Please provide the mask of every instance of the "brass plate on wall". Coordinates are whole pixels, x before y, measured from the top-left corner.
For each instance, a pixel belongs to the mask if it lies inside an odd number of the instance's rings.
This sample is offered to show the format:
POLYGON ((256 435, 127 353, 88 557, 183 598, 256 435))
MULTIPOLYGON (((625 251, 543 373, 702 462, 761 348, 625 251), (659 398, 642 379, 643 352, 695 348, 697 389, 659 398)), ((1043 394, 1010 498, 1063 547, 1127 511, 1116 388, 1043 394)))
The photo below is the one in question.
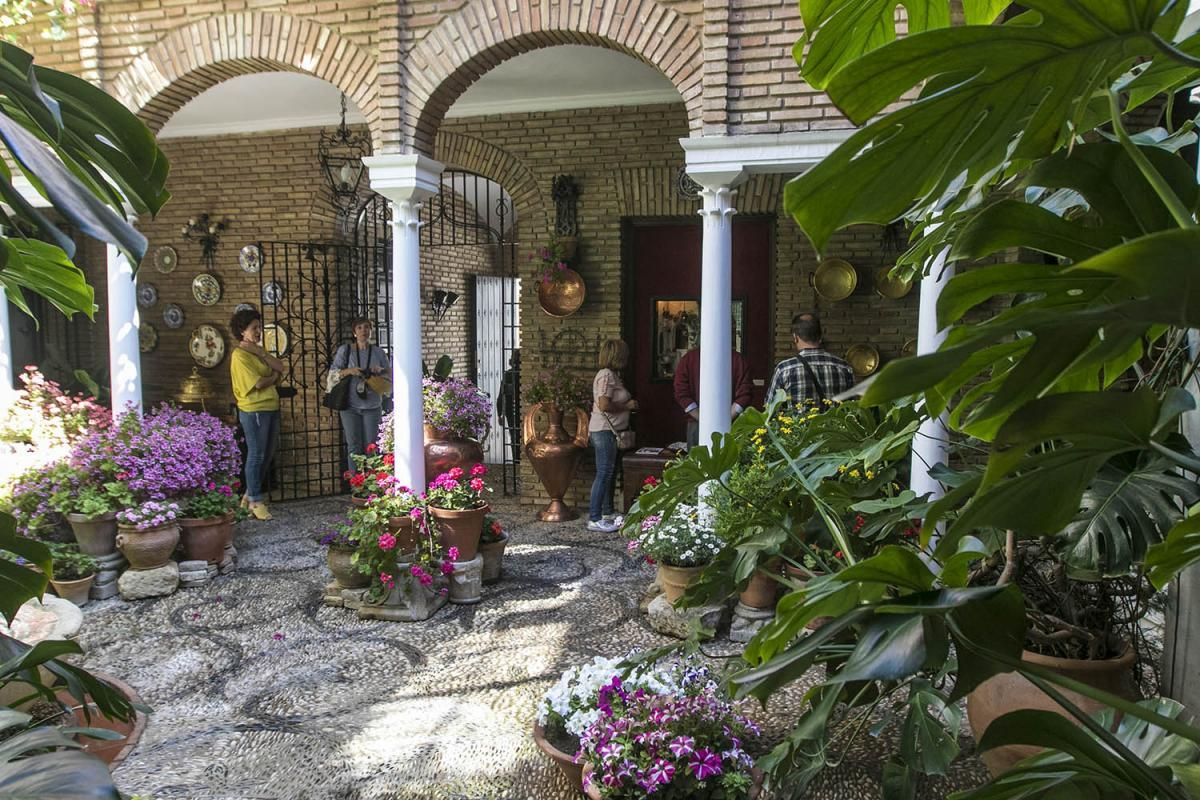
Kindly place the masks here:
POLYGON ((854 267, 847 261, 837 258, 833 258, 824 260, 812 275, 812 285, 817 294, 823 298, 832 301, 839 301, 847 298, 854 292, 858 282, 858 274, 854 267))
POLYGON ((873 374, 878 368, 880 364, 880 353, 873 345, 859 344, 851 347, 846 353, 846 360, 851 366, 856 376, 861 378, 873 374))
POLYGON ((904 297, 911 291, 913 282, 909 279, 890 276, 893 267, 884 266, 877 270, 874 277, 875 291, 881 296, 888 299, 898 299, 904 297))

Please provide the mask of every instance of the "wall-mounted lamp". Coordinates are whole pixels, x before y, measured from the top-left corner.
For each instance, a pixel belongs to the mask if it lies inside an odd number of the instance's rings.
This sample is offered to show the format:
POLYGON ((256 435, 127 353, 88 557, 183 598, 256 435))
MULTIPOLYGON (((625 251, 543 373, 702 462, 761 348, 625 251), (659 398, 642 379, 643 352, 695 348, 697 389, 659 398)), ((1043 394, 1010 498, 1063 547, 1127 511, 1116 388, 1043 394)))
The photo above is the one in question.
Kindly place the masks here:
POLYGON ((198 241, 201 245, 203 257, 210 271, 215 267, 215 254, 218 247, 220 235, 231 225, 227 217, 218 221, 207 213, 195 217, 191 217, 182 229, 181 234, 184 239, 190 241, 198 241))
POLYGON ((458 294, 454 292, 438 289, 434 289, 432 293, 431 306, 435 320, 441 321, 445 315, 458 299, 458 294))

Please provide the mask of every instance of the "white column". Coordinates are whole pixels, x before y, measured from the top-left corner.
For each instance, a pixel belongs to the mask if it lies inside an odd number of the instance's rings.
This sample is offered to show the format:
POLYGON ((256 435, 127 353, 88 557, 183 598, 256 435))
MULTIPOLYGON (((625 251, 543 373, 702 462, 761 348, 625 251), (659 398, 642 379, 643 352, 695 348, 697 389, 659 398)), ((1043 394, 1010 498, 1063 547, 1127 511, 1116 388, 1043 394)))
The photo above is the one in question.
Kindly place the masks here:
POLYGON ((393 232, 392 249, 392 349, 394 417, 394 468, 397 481, 420 492, 425 486, 422 396, 422 347, 420 278, 419 213, 422 202, 437 193, 443 165, 423 156, 393 154, 367 157, 363 163, 368 167, 372 189, 391 202, 393 232))
MULTIPOLYGON (((918 496, 929 494, 935 499, 944 495, 942 485, 928 474, 929 469, 939 464, 947 464, 949 455, 947 415, 943 412, 939 417, 927 419, 920 428, 913 442, 911 461, 911 488, 918 496)), ((921 280, 917 346, 917 355, 935 352, 946 338, 946 331, 939 329, 936 308, 938 299, 945 284, 953 277, 954 267, 945 265, 948 249, 944 249, 934 257, 925 277, 921 280)))
POLYGON ((14 390, 12 344, 7 296, 4 287, 0 285, 0 407, 6 407, 11 401, 14 390))
POLYGON ((127 257, 115 246, 110 243, 107 247, 107 288, 108 292, 107 315, 109 339, 111 402, 114 413, 123 413, 130 405, 140 415, 142 411, 142 391, 139 338, 140 317, 136 300, 136 286, 133 269, 127 257))

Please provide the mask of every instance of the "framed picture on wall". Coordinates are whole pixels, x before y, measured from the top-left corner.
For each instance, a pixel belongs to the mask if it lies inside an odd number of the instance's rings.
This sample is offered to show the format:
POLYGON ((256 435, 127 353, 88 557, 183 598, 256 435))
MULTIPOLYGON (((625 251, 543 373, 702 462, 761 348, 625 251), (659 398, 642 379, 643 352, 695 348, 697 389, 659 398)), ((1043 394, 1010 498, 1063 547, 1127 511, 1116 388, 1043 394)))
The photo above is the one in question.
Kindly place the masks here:
MULTIPOLYGON (((652 380, 661 381, 673 380, 677 363, 684 354, 700 345, 700 301, 693 297, 683 297, 667 298, 657 297, 651 299, 653 327, 651 340, 653 344, 652 380)), ((745 318, 745 299, 732 300, 731 311, 733 330, 733 349, 744 354, 745 318)))

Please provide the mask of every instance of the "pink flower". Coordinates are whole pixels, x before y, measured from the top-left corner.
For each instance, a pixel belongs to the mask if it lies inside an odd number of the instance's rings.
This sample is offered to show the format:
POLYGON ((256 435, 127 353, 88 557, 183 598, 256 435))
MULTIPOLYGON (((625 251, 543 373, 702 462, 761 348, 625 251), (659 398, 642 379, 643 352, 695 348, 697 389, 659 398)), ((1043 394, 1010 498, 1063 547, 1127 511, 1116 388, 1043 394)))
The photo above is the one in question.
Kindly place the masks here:
POLYGON ((487 473, 487 467, 481 463, 477 463, 471 467, 470 474, 473 477, 481 477, 487 473))
POLYGON ((494 520, 491 524, 490 529, 493 534, 499 537, 502 533, 502 528, 501 524, 498 520, 494 520))
POLYGON ((433 576, 426 573, 422 573, 418 578, 419 581, 422 586, 430 586, 433 582, 433 576))
POLYGON ((394 588, 395 584, 395 577, 388 573, 380 573, 379 578, 380 582, 385 588, 390 589, 394 588))
POLYGON ((484 482, 481 478, 477 477, 471 479, 469 483, 470 488, 476 492, 481 492, 484 488, 484 482))
POLYGON ((424 513, 422 507, 414 507, 409 511, 409 516, 413 519, 418 521, 422 519, 424 513))
POLYGON ((453 491, 459 489, 459 483, 457 480, 449 479, 443 483, 442 489, 443 488, 449 491, 453 491))
POLYGON ((451 575, 454 571, 454 564, 450 561, 442 561, 440 568, 443 575, 451 575))
POLYGON ((460 553, 459 549, 455 546, 450 546, 447 551, 447 557, 452 561, 458 561, 460 553))
POLYGON ((272 639, 276 641, 281 641, 285 639, 285 635, 280 632, 276 632, 272 634, 272 639))
POLYGON ((206 490, 212 492, 210 491, 215 491, 217 487, 215 483, 210 480, 206 485, 206 490))
POLYGON ((462 478, 465 472, 459 467, 455 467, 445 473, 450 479, 455 480, 462 478))
POLYGON ((385 551, 391 551, 396 545, 397 541, 394 535, 390 533, 384 533, 379 537, 378 546, 385 551))
POLYGON ((425 574, 424 570, 422 569, 420 565, 414 564, 410 567, 410 572, 413 577, 420 577, 425 574))

